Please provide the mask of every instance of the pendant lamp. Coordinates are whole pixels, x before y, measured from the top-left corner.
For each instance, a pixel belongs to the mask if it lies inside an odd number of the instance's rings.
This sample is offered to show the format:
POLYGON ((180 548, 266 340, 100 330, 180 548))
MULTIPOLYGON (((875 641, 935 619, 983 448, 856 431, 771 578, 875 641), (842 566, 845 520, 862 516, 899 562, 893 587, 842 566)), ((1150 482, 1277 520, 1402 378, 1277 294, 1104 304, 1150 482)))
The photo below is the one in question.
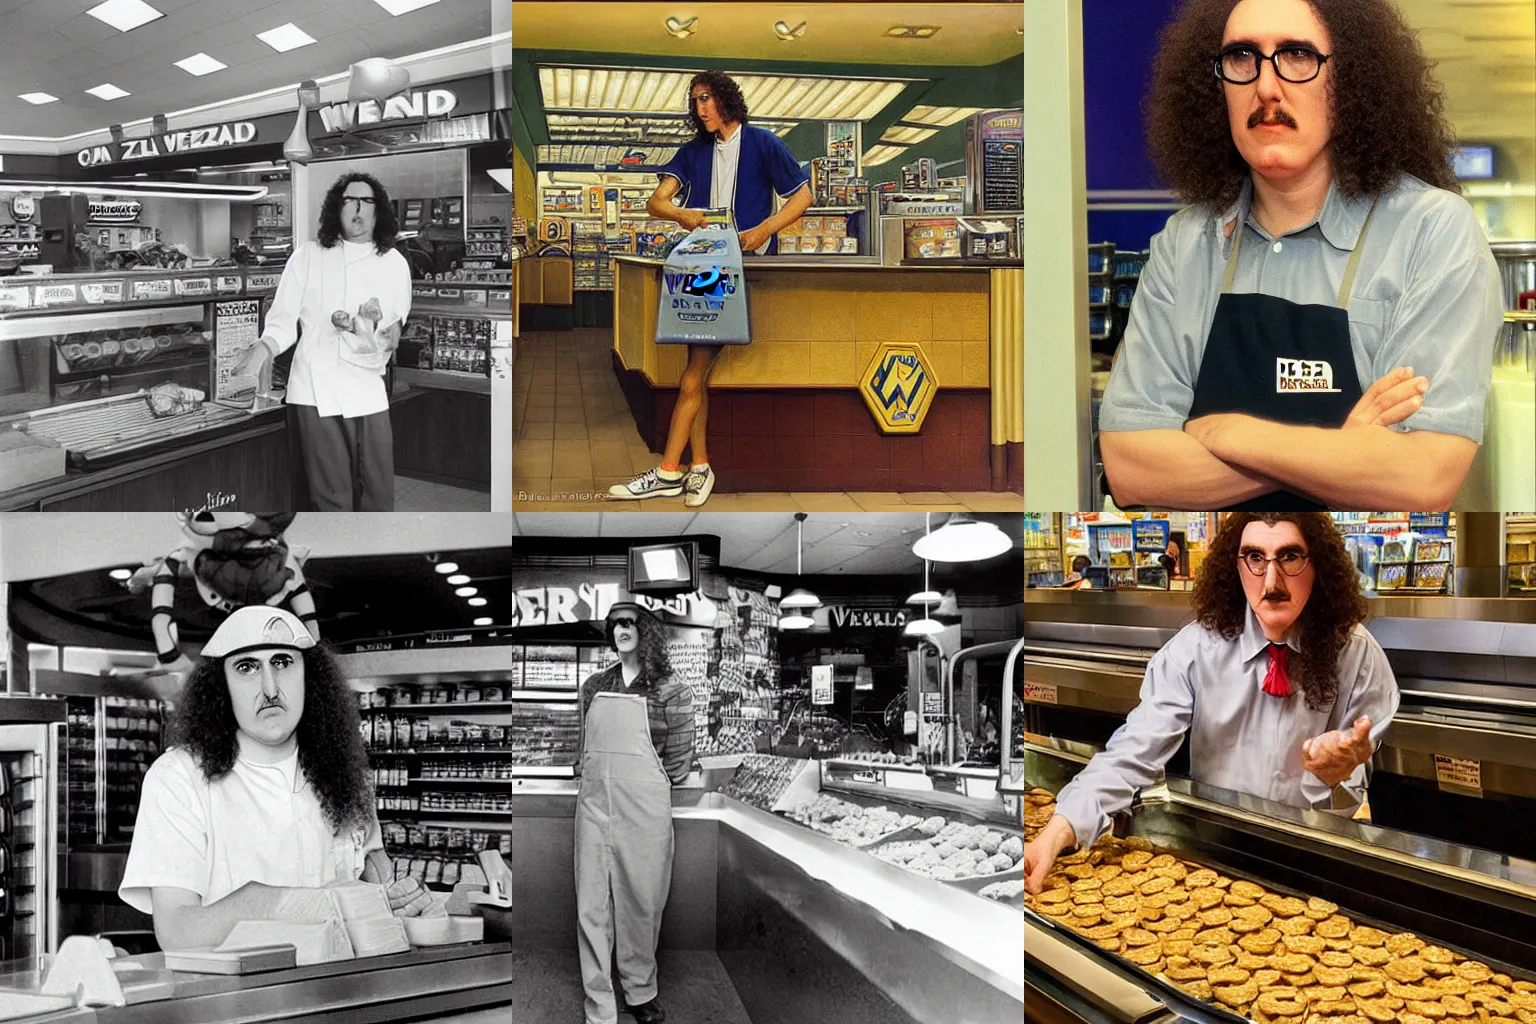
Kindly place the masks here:
POLYGON ((975 520, 962 513, 954 513, 944 526, 916 542, 912 551, 921 558, 942 562, 963 562, 984 560, 1006 553, 1012 546, 1012 540, 997 526, 989 522, 975 520))
MULTIPOLYGON (((932 589, 929 583, 929 571, 930 563, 924 558, 924 589, 909 596, 906 601, 907 604, 921 604, 925 605, 942 601, 942 595, 932 589)), ((925 539, 928 535, 931 522, 931 512, 925 514, 925 539)))
MULTIPOLYGON (((802 587, 797 587, 786 596, 780 603, 781 608, 791 608, 798 609, 819 607, 821 603, 818 597, 811 591, 802 587)), ((795 514, 797 525, 797 578, 802 575, 803 522, 808 517, 805 512, 795 514)), ((785 628, 806 628, 790 626, 785 628)))

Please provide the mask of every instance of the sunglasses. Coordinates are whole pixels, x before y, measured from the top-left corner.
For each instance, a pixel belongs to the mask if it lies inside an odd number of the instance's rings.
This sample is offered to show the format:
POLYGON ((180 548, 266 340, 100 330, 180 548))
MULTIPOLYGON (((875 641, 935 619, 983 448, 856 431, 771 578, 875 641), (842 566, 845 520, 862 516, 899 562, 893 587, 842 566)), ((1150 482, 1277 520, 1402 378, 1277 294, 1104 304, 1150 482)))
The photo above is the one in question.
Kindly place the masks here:
POLYGON ((610 624, 614 627, 624 626, 633 627, 637 626, 638 620, 632 617, 622 617, 610 619, 610 624))

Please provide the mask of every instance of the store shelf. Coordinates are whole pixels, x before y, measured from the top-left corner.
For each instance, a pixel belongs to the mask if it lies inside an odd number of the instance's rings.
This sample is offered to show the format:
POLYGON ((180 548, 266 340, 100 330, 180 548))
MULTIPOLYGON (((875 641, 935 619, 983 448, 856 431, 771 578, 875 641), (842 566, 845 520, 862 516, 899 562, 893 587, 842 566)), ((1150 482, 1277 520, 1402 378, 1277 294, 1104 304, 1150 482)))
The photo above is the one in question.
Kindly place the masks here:
POLYGON ((511 709, 515 703, 511 701, 497 701, 471 702, 461 701, 459 702, 423 704, 399 704, 359 709, 361 714, 394 713, 428 711, 462 712, 467 709, 483 710, 511 709))
POLYGON ((426 816, 454 818, 477 819, 490 817, 509 818, 511 813, 510 808, 499 810, 432 809, 422 808, 416 811, 408 812, 419 816, 426 816))
POLYGON ((478 749, 448 746, 399 749, 369 749, 368 754, 382 754, 402 756, 437 755, 446 755, 461 756, 465 755, 484 756, 510 756, 516 752, 509 749, 478 749))
POLYGON ((426 776, 410 778, 410 785, 440 785, 444 784, 461 785, 473 785, 477 786, 488 785, 500 787, 510 787, 511 778, 446 778, 426 776))

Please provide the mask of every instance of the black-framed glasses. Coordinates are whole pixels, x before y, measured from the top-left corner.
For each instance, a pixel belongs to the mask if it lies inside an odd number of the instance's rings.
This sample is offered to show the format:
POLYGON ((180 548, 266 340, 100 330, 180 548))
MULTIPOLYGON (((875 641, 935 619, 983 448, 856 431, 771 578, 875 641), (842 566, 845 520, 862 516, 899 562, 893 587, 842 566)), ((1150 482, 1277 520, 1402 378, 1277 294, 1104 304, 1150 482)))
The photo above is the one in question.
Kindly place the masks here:
POLYGON ((616 627, 622 626, 635 627, 638 622, 638 618, 628 617, 617 617, 609 620, 611 626, 616 627))
POLYGON ((1248 551, 1240 554, 1239 560, 1252 575, 1263 577, 1266 574, 1269 562, 1273 561, 1283 574, 1294 577, 1302 573, 1308 564, 1309 556, 1306 552, 1295 550, 1286 550, 1273 557, 1268 557, 1257 551, 1248 551))
POLYGON ((375 198, 371 196, 342 196, 342 206, 351 203, 360 207, 364 205, 371 206, 376 204, 375 198))
POLYGON ((1219 79, 1234 84, 1250 84, 1258 79, 1264 62, 1271 63, 1280 79, 1297 84, 1309 82, 1318 76, 1322 66, 1332 57, 1303 46, 1282 47, 1267 56, 1253 46, 1240 45, 1230 47, 1218 55, 1214 61, 1215 73, 1219 79))

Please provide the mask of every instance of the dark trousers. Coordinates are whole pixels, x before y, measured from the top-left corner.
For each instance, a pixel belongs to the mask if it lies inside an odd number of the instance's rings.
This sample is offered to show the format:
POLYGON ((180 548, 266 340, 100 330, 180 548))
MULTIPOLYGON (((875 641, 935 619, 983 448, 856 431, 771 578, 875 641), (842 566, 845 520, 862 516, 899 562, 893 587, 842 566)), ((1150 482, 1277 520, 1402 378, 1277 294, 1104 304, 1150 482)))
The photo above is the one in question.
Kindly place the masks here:
POLYGON ((297 405, 291 407, 296 413, 303 462, 312 502, 316 511, 393 511, 395 504, 392 431, 388 411, 360 417, 320 416, 313 406, 297 405))

